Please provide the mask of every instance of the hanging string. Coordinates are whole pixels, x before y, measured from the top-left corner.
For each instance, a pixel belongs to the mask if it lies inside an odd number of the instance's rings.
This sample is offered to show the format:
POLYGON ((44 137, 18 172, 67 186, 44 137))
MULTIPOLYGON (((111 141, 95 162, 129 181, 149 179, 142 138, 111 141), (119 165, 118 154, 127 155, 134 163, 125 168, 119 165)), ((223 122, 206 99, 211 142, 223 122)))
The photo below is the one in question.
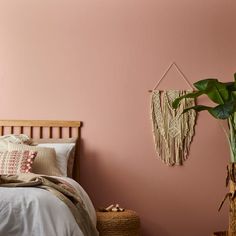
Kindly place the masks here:
POLYGON ((159 85, 166 76, 172 67, 173 66, 175 67, 177 71, 181 76, 181 77, 189 87, 193 90, 193 88, 190 82, 182 71, 179 67, 175 62, 172 62, 164 73, 161 77, 160 79, 152 90, 147 91, 149 92, 153 92, 159 85))

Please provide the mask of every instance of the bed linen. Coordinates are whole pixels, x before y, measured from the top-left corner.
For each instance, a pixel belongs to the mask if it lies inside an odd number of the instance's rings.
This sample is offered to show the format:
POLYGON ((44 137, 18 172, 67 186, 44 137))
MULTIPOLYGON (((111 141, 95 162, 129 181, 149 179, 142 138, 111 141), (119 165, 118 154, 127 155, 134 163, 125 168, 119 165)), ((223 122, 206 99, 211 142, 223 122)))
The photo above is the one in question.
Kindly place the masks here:
MULTIPOLYGON (((32 187, 0 187, 0 235, 3 236, 66 236, 88 236, 83 234, 73 215, 68 207, 58 198, 46 190, 32 187)), ((86 210, 94 226, 96 225, 96 214, 91 201, 86 193, 80 185, 72 179, 65 177, 54 177, 70 183, 76 190, 83 202, 86 210)), ((98 235, 97 231, 94 236, 98 235)))

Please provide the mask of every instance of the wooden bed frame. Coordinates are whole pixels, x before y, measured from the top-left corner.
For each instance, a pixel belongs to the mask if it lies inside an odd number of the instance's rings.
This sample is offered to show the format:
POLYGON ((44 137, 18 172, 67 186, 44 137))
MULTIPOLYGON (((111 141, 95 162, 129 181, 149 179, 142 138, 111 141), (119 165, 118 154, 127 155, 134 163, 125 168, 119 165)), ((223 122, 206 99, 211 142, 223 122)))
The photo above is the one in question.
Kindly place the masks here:
POLYGON ((79 121, 68 121, 48 120, 0 120, 0 135, 11 134, 18 134, 23 133, 27 134, 31 139, 36 137, 39 139, 47 138, 51 139, 58 138, 77 138, 77 142, 75 156, 75 160, 73 172, 73 179, 79 182, 79 159, 78 157, 79 153, 80 129, 82 123, 79 121), (57 135, 56 136, 54 130, 58 130, 57 135), (47 130, 47 134, 45 136, 45 130, 47 130), (67 135, 64 134, 67 133, 67 135))

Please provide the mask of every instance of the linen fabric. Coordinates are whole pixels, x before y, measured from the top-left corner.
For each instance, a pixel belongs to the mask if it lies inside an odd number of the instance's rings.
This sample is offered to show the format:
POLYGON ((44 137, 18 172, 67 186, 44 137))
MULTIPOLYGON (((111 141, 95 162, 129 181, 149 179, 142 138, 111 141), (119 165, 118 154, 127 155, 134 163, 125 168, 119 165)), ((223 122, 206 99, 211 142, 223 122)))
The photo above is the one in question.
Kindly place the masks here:
POLYGON ((14 135, 16 134, 10 134, 8 135, 0 136, 0 141, 4 141, 3 140, 8 142, 22 144, 28 144, 28 145, 32 143, 31 139, 29 138, 30 137, 24 134, 14 135))
MULTIPOLYGON (((68 207, 57 197, 50 192, 43 189, 30 187, 26 188, 19 187, 15 188, 4 187, 0 187, 0 235, 16 236, 23 235, 39 236, 39 235, 62 236, 85 236, 75 219, 68 207)), ((87 194, 77 182, 69 178, 63 177, 55 177, 61 180, 65 181, 74 187, 77 194, 79 194, 84 204, 84 207, 88 214, 94 226, 96 226, 96 213, 91 201, 87 194)), ((97 236, 98 234, 93 235, 97 236)))
POLYGON ((3 152, 8 150, 8 143, 11 142, 11 143, 24 144, 30 145, 32 143, 31 139, 27 136, 28 135, 22 134, 17 135, 11 134, 8 135, 0 136, 0 151, 2 151, 3 152))
POLYGON ((35 138, 31 140, 31 145, 37 145, 41 143, 76 143, 78 139, 79 138, 45 138, 35 139, 35 138))
POLYGON ((67 176, 72 177, 73 168, 75 153, 75 143, 39 143, 38 146, 39 147, 55 148, 56 156, 58 167, 59 168, 61 173, 62 173, 62 176, 67 176))
POLYGON ((28 150, 29 151, 33 151, 37 152, 37 157, 36 157, 32 166, 32 172, 38 174, 48 175, 55 176, 62 176, 62 174, 59 169, 57 164, 56 153, 54 149, 52 148, 41 147, 35 146, 31 146, 27 145, 19 144, 8 143, 8 150, 11 151, 15 150, 20 151, 24 151, 28 150))
POLYGON ((3 139, 2 141, 0 137, 0 150, 2 152, 8 151, 8 142, 4 140, 3 139))

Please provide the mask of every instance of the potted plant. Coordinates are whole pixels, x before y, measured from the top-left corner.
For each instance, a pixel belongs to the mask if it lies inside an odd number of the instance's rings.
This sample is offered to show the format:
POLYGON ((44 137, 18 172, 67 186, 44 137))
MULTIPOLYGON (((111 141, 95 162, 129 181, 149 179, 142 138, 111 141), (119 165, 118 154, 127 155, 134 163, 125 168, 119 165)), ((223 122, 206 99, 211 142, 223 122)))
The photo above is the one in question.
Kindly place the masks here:
POLYGON ((230 162, 228 170, 227 180, 230 184, 230 191, 228 195, 230 200, 229 228, 229 232, 228 232, 230 236, 236 236, 236 186, 236 173, 234 165, 236 162, 236 73, 234 73, 234 82, 221 82, 216 79, 206 79, 198 81, 193 84, 196 90, 178 98, 174 100, 173 105, 172 103, 173 108, 177 108, 182 99, 190 98, 194 99, 199 97, 205 95, 216 105, 212 107, 198 104, 192 107, 187 108, 183 111, 186 112, 191 109, 194 109, 197 113, 205 110, 209 112, 214 118, 219 119, 227 120, 228 126, 229 127, 228 132, 226 132, 229 143, 230 153, 230 162))

